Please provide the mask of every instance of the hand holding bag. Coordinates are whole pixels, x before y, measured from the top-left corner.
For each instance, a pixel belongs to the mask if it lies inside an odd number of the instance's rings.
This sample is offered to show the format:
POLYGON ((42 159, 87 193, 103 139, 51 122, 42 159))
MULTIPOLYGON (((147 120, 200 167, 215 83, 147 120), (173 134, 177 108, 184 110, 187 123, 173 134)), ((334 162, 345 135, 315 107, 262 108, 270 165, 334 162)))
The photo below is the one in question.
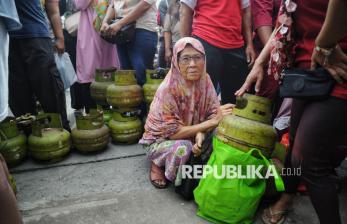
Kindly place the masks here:
MULTIPOLYGON (((132 22, 124 26, 118 31, 116 35, 112 35, 110 36, 102 34, 101 35, 102 38, 108 42, 112 44, 123 45, 129 43, 133 41, 135 37, 135 34, 136 22, 132 22)), ((110 25, 111 25, 117 22, 121 19, 121 17, 117 17, 116 20, 112 20, 110 23, 110 25)))
POLYGON ((282 82, 279 91, 280 97, 285 98, 295 98, 302 99, 319 100, 323 99, 328 98, 335 84, 335 81, 329 73, 324 68, 318 68, 314 70, 296 69, 292 69, 284 70, 282 74, 283 76, 282 82))

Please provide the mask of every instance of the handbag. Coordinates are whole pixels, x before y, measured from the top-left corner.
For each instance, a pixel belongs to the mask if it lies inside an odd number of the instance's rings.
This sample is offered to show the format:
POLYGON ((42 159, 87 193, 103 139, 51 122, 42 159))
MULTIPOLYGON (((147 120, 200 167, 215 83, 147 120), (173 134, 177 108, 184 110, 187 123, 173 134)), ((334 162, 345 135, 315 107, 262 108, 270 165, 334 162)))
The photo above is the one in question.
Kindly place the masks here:
POLYGON ((295 98, 302 99, 319 100, 328 98, 335 84, 335 81, 329 73, 323 68, 318 68, 314 70, 296 69, 290 69, 282 71, 283 78, 279 89, 279 93, 280 97, 285 98, 295 98))
POLYGON ((67 32, 72 36, 77 36, 78 26, 81 14, 81 13, 82 12, 78 11, 76 12, 65 19, 64 26, 67 32))
MULTIPOLYGON (((110 35, 112 36, 105 35, 101 33, 101 37, 108 42, 112 44, 123 45, 127 44, 133 41, 135 37, 135 34, 136 22, 132 22, 124 26, 118 31, 116 35, 110 35)), ((114 20, 111 20, 110 25, 114 24, 115 23, 121 19, 123 17, 118 17, 114 20)))

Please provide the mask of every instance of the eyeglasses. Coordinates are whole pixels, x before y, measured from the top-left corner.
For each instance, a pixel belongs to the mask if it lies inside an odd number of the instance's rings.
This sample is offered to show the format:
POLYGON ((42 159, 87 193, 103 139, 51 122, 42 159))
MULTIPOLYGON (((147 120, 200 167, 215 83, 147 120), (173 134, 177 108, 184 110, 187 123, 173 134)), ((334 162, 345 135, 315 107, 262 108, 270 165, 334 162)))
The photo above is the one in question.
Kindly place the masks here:
POLYGON ((179 58, 179 61, 181 64, 188 65, 191 61, 192 60, 196 63, 203 61, 205 59, 204 55, 195 55, 191 56, 183 56, 179 58))

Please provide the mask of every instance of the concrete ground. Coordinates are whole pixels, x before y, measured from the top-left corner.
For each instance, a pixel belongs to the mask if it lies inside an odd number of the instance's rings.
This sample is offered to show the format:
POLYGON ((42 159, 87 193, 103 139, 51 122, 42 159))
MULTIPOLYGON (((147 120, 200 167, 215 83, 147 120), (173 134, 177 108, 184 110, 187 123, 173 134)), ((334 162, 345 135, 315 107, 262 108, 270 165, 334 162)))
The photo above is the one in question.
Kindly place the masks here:
MULTIPOLYGON (((175 193, 172 186, 167 189, 161 190, 155 189, 148 180, 149 163, 146 159, 144 150, 138 145, 119 145, 109 144, 108 148, 101 153, 84 155, 74 151, 64 160, 56 164, 46 165, 36 163, 29 159, 19 166, 11 170, 17 183, 18 190, 17 199, 25 224, 132 224, 202 224, 207 222, 196 216, 196 206, 193 201, 187 202, 175 193)), ((295 202, 294 211, 290 213, 286 223, 307 224, 316 224, 318 220, 307 196, 298 196, 295 202)), ((347 223, 347 189, 340 194, 341 204, 341 212, 344 223, 347 223)), ((347 163, 340 170, 341 175, 347 176, 347 163)), ((259 214, 255 223, 260 223, 259 214)))

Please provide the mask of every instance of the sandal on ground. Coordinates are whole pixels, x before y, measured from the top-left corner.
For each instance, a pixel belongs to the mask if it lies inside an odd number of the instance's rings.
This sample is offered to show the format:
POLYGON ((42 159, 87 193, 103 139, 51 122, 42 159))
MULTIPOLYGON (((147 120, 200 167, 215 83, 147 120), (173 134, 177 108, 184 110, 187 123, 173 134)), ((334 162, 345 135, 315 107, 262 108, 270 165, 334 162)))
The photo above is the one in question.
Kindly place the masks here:
MULTIPOLYGON (((150 181, 153 186, 159 189, 163 189, 167 187, 168 184, 165 178, 163 171, 156 170, 156 169, 152 167, 154 166, 152 163, 149 177, 150 181), (160 184, 157 182, 162 181, 164 182, 164 184, 160 184)), ((160 169, 159 167, 158 169, 160 169)))
POLYGON ((285 222, 286 218, 287 211, 286 210, 282 211, 272 211, 271 207, 270 207, 266 209, 265 208, 262 215, 262 219, 263 223, 268 224, 283 224, 285 222), (278 221, 272 221, 273 217, 274 219, 275 217, 280 218, 276 220, 278 221))

